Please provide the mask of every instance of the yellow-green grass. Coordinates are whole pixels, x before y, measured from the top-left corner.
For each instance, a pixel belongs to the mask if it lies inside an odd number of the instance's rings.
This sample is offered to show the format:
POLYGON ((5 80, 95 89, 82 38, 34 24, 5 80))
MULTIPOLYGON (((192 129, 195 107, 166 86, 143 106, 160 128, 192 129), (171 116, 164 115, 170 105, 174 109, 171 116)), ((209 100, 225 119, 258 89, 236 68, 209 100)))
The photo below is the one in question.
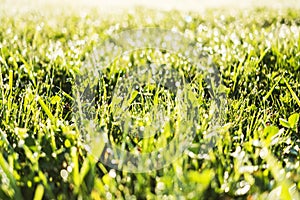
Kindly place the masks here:
MULTIPOLYGON (((299 198, 300 182, 300 132, 299 128, 300 64, 300 10, 293 8, 250 8, 231 12, 218 9, 210 9, 204 12, 157 11, 148 9, 138 9, 127 13, 104 16, 95 9, 84 15, 80 12, 57 12, 53 11, 48 13, 27 11, 10 15, 1 15, 0 38, 0 150, 0 199, 77 199, 178 199, 295 199, 299 198), (79 125, 72 116, 74 101, 72 89, 79 71, 89 54, 103 39, 109 37, 109 30, 119 31, 150 26, 171 29, 175 27, 182 32, 189 32, 202 46, 205 53, 211 56, 214 64, 221 75, 223 85, 219 87, 225 94, 227 101, 224 117, 214 142, 208 151, 201 151, 206 143, 205 136, 209 123, 209 101, 206 85, 202 83, 204 79, 197 71, 188 71, 188 75, 196 78, 194 84, 200 88, 199 92, 200 122, 193 143, 183 156, 165 168, 146 173, 136 174, 114 170, 93 159, 87 152, 83 133, 79 131, 79 125)), ((105 97, 100 100, 98 109, 99 121, 104 127, 104 135, 108 132, 114 134, 115 143, 127 142, 121 133, 110 129, 113 121, 109 103, 109 96, 121 70, 112 63, 111 71, 102 72, 110 78, 102 80, 108 85, 99 88, 99 94, 105 97)), ((151 101, 143 101, 140 107, 134 108, 143 112, 151 105, 151 101)), ((133 138, 128 149, 133 151, 139 144, 139 138, 133 138)), ((155 141, 140 144, 142 148, 152 150, 155 141)), ((163 138, 169 136, 170 132, 164 131, 159 136, 163 138)), ((171 98, 163 103, 172 106, 171 98)), ((174 118, 171 111, 170 118, 174 118)))

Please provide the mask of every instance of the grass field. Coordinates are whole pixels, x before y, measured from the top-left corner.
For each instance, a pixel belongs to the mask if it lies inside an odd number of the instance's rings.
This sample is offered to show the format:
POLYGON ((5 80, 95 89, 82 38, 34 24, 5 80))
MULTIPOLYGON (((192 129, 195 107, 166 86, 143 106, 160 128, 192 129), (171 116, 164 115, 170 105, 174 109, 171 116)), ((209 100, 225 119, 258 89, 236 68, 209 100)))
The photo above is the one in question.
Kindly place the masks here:
MULTIPOLYGON (((56 11, 46 13, 29 11, 11 14, 0 14, 0 97, 0 199, 180 199, 300 199, 300 124, 299 120, 300 104, 300 8, 256 8, 238 10, 209 9, 204 12, 155 11, 150 9, 137 8, 129 13, 104 15, 95 10, 85 13, 56 11), (206 73, 195 70, 195 66, 176 54, 168 56, 163 52, 144 51, 138 50, 129 53, 130 60, 121 57, 113 62, 102 72, 96 92, 94 122, 100 125, 103 135, 108 135, 111 142, 138 154, 142 152, 150 152, 165 145, 176 137, 176 129, 186 129, 190 127, 181 127, 175 95, 156 84, 141 85, 141 90, 132 94, 128 103, 131 109, 127 117, 135 117, 136 126, 151 126, 151 118, 155 118, 159 104, 170 122, 153 137, 142 139, 133 134, 130 138, 113 117, 117 111, 113 106, 112 95, 118 81, 132 73, 130 70, 156 59, 182 74, 194 92, 193 103, 198 110, 196 129, 192 143, 179 158, 164 168, 143 173, 132 173, 116 170, 96 160, 88 151, 86 139, 91 132, 82 130, 73 113, 77 112, 73 89, 77 79, 82 75, 80 71, 95 48, 104 40, 109 39, 112 33, 145 27, 157 27, 167 30, 175 29, 190 36, 195 48, 211 59, 208 68, 213 65, 219 73, 221 84, 213 87, 206 83, 206 73), (214 140, 212 143, 207 135, 213 123, 215 113, 211 110, 213 98, 212 91, 221 91, 226 100, 218 129, 214 130, 214 140), (147 115, 152 106, 156 109, 151 115, 147 115)), ((105 154, 102 140, 93 147, 105 154)))

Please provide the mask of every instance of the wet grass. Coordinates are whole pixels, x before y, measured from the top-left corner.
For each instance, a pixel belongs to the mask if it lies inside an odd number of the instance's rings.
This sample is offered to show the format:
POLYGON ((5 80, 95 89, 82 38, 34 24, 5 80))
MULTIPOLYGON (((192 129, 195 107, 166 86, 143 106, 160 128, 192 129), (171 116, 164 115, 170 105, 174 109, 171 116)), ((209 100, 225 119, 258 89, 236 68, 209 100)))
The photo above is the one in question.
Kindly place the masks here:
MULTIPOLYGON (((284 9, 278 10, 261 8, 233 12, 218 10, 211 10, 201 14, 194 13, 166 12, 157 13, 150 10, 137 10, 129 14, 123 14, 119 16, 105 17, 94 11, 84 15, 78 13, 54 15, 38 13, 26 13, 7 17, 1 16, 0 37, 0 150, 0 199, 83 199, 155 199, 159 198, 174 199, 180 198, 199 199, 298 199, 300 187, 300 125, 299 121, 300 105, 300 19, 299 10, 284 9), (79 125, 71 115, 75 111, 72 89, 80 69, 91 52, 103 39, 108 38, 111 33, 145 26, 177 30, 190 35, 197 42, 204 53, 209 56, 221 75, 222 85, 219 89, 225 94, 227 102, 221 126, 217 131, 217 136, 209 151, 202 151, 206 142, 206 131, 210 125, 210 95, 205 81, 205 74, 200 74, 186 63, 177 62, 177 66, 197 90, 200 122, 193 143, 183 156, 165 168, 147 173, 134 174, 115 170, 95 161, 87 152, 84 133, 79 131, 79 125)), ((117 63, 112 63, 111 69, 103 72, 102 84, 97 91, 98 120, 105 133, 113 136, 111 140, 118 144, 125 142, 128 151, 150 151, 164 145, 171 140, 176 131, 171 128, 165 129, 152 138, 145 140, 136 137, 126 138, 111 116, 116 110, 111 109, 113 90, 119 78, 126 75, 127 68, 117 67, 117 63)), ((174 105, 174 98, 161 87, 153 85, 149 88, 143 85, 143 92, 134 95, 134 104, 131 108, 131 115, 139 119, 145 118, 150 107, 161 105, 167 110, 174 105), (151 98, 143 94, 153 94, 151 98)), ((165 113, 175 124, 177 115, 174 109, 165 113)), ((133 54, 131 59, 136 63, 145 63, 144 58, 133 54)), ((138 119, 135 123, 146 123, 138 119)), ((171 58, 176 61, 179 57, 171 58)))

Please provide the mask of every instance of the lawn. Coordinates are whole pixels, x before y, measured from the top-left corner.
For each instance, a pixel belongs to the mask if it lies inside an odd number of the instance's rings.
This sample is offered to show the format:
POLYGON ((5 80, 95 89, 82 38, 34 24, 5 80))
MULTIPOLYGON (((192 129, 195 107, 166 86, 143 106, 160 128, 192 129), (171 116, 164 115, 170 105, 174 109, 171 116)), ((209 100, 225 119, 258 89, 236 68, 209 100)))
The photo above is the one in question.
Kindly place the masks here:
POLYGON ((300 10, 296 8, 274 8, 259 7, 240 10, 221 9, 209 9, 204 12, 156 11, 139 7, 129 13, 110 14, 104 15, 95 9, 85 13, 57 10, 50 12, 25 11, 13 14, 0 14, 0 150, 0 199, 199 199, 300 199, 300 49, 300 10), (156 45, 165 49, 152 47, 147 41, 171 34, 171 42, 163 45, 164 39, 156 45), (118 42, 128 51, 116 54, 118 42), (167 45, 176 44, 183 46, 176 51, 167 45), (145 48, 138 48, 139 40, 144 42, 145 48), (130 46, 127 37, 137 42, 130 46), (141 38, 136 30, 144 30, 141 38), (122 41, 115 41, 114 35, 119 37, 122 41), (185 54, 192 49, 193 56, 185 54))

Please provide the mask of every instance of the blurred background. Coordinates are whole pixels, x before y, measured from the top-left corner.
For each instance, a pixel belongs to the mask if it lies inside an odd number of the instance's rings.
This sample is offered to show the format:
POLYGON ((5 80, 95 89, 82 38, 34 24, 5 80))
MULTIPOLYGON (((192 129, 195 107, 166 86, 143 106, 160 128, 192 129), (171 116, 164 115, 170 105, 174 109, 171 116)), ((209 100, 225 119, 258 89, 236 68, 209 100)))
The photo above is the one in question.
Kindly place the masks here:
POLYGON ((0 0, 0 5, 6 13, 16 12, 20 12, 28 10, 36 10, 46 12, 50 10, 53 11, 53 9, 63 9, 67 12, 74 9, 78 10, 82 10, 94 8, 104 13, 117 12, 129 10, 139 6, 148 8, 152 9, 163 10, 171 10, 175 9, 183 11, 202 11, 208 8, 213 8, 220 7, 232 9, 240 8, 241 9, 249 7, 263 6, 276 8, 283 7, 300 7, 300 1, 298 0, 228 0, 159 0, 92 0, 23 0, 0 0))

